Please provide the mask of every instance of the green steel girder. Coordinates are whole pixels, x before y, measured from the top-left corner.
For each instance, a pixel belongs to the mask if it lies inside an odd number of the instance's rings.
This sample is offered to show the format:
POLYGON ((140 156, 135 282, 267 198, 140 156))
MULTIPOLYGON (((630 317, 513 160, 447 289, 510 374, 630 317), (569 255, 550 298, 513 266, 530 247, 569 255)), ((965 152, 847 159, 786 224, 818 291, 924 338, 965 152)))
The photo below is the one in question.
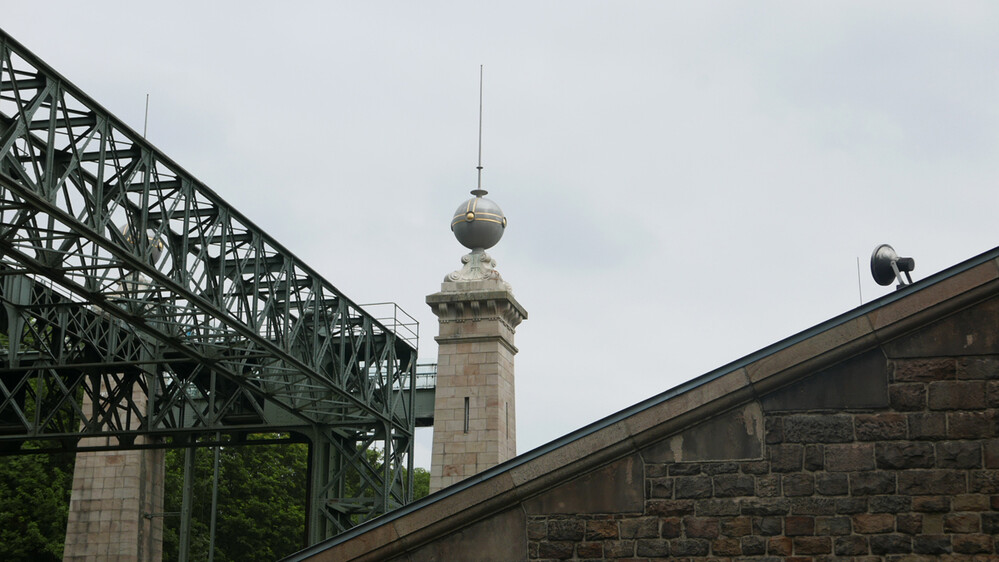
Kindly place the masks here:
POLYGON ((315 540, 408 501, 411 494, 416 348, 415 335, 375 319, 187 172, 0 30, 0 272, 3 316, 0 327, 0 453, 15 451, 25 442, 52 443, 70 449, 136 446, 140 435, 160 444, 190 445, 205 435, 289 431, 309 436, 313 449, 310 539, 315 540), (352 497, 345 497, 350 477, 359 480, 352 497), (107 437, 97 446, 84 437, 107 437), (367 458, 378 449, 384 461, 367 458))

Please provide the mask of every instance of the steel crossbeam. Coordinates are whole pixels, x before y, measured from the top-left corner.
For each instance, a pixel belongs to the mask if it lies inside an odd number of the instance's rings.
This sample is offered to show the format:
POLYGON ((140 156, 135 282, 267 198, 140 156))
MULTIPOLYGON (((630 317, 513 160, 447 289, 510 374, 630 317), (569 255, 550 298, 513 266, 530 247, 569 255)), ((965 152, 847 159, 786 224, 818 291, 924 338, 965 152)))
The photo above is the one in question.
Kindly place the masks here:
POLYGON ((194 443, 199 434, 295 431, 310 438, 331 470, 313 474, 315 517, 330 519, 329 527, 312 523, 311 540, 409 500, 412 489, 403 474, 412 474, 416 341, 371 316, 191 175, 0 30, 0 278, 3 282, 2 361, 0 365, 0 452, 14 450, 29 439, 77 449, 80 437, 109 436, 121 447, 134 446, 138 435, 160 438, 159 443, 194 443), (343 497, 348 473, 360 478, 363 495, 351 499, 343 497), (381 450, 385 460, 376 466, 366 457, 369 450, 381 450))

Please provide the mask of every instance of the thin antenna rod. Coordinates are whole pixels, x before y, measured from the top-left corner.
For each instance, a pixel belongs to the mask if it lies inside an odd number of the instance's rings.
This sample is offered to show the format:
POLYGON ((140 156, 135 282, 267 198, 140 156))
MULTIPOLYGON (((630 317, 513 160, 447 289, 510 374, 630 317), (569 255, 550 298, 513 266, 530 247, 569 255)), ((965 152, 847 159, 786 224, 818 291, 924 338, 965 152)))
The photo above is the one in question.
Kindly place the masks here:
POLYGON ((149 104, 149 100, 150 96, 147 92, 146 98, 145 111, 144 125, 143 130, 143 138, 146 138, 147 132, 148 122, 149 104))
POLYGON ((861 276, 860 259, 859 255, 856 259, 857 266, 858 286, 858 291, 860 300, 860 304, 863 305, 863 298, 862 291, 861 276))
POLYGON ((487 191, 482 189, 482 172, 483 168, 482 163, 482 126, 483 104, 483 65, 480 65, 479 119, 478 142, 477 189, 472 192, 477 198, 487 194, 487 191))

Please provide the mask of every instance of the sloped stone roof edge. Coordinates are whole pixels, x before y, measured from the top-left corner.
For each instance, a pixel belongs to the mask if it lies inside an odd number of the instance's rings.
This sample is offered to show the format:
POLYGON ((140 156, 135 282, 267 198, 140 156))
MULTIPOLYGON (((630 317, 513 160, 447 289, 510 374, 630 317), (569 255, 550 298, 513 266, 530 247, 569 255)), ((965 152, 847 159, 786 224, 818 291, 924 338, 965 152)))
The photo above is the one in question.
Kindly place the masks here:
POLYGON ((462 527, 552 487, 586 471, 619 458, 673 432, 690 422, 742 403, 811 372, 875 346, 999 292, 999 248, 995 248, 934 275, 826 321, 592 423, 454 485, 292 555, 284 560, 304 560, 372 531, 392 542, 361 540, 360 549, 345 559, 381 559, 399 555, 450 530, 462 527))

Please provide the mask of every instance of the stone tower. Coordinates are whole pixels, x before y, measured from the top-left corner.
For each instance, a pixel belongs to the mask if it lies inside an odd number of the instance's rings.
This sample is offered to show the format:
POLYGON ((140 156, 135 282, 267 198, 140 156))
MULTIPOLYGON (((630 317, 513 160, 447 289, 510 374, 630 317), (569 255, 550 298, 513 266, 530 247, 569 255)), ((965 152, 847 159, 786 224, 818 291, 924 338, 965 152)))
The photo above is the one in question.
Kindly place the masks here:
POLYGON ((471 192, 475 196, 459 206, 452 221, 452 228, 457 239, 472 252, 462 257, 463 267, 445 277, 440 292, 427 296, 427 302, 439 320, 438 359, 430 491, 436 491, 498 464, 516 455, 516 425, 514 371, 514 336, 517 325, 527 317, 527 312, 513 296, 510 285, 503 280, 495 268, 496 262, 484 251, 497 243, 506 227, 506 219, 497 204, 483 197, 485 190, 477 189, 471 192))

